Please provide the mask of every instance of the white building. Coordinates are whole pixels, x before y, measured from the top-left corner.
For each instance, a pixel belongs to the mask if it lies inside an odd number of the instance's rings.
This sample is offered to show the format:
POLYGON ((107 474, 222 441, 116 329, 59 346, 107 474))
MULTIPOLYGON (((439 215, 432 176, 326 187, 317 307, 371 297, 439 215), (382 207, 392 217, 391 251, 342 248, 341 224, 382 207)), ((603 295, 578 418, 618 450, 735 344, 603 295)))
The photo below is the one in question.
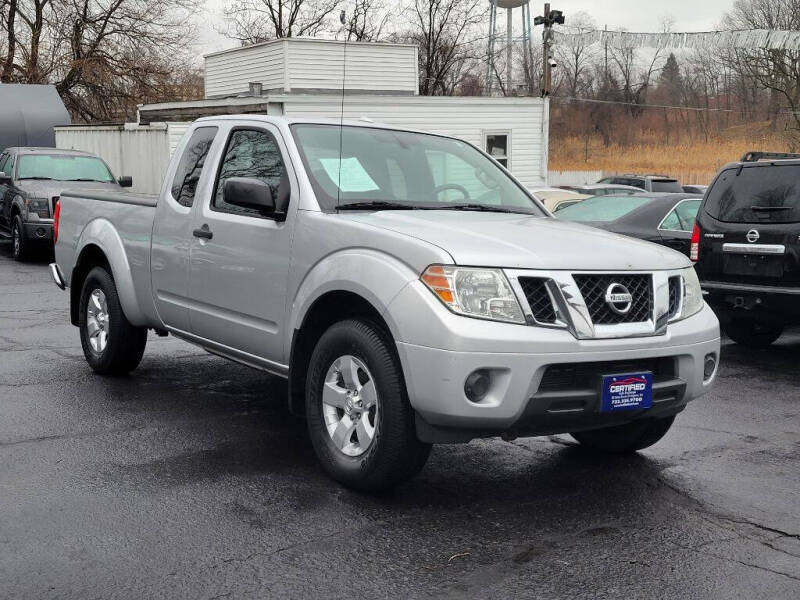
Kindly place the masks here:
POLYGON ((542 186, 547 179, 548 100, 529 97, 428 97, 418 95, 417 46, 400 44, 349 43, 307 38, 290 38, 215 53, 205 56, 205 100, 139 105, 138 123, 115 126, 75 126, 56 128, 57 147, 92 151, 105 158, 115 172, 133 176, 135 190, 147 193, 157 193, 171 155, 190 122, 199 117, 224 114, 260 114, 355 119, 369 119, 375 122, 455 136, 481 147, 506 165, 526 186, 542 186))

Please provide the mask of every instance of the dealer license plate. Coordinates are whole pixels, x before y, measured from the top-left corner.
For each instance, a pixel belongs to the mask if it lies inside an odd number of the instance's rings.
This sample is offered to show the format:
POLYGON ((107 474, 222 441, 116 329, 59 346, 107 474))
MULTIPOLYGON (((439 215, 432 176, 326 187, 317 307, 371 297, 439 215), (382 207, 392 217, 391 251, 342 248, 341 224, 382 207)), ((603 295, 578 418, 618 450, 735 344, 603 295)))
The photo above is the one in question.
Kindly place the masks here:
POLYGON ((652 398, 653 376, 651 372, 617 375, 607 375, 602 377, 602 401, 601 412, 610 412, 646 409, 652 407, 652 398))

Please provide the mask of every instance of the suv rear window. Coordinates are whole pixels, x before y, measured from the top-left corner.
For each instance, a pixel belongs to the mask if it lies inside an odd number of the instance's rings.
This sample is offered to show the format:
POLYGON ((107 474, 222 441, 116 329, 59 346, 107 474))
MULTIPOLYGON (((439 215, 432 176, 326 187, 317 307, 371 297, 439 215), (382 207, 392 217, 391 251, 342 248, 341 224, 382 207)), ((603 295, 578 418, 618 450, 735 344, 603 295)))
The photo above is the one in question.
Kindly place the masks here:
POLYGON ((768 165, 742 168, 739 176, 736 169, 725 170, 715 182, 708 194, 704 209, 711 216, 720 221, 738 223, 787 223, 800 221, 800 165, 768 165))
POLYGON ((679 193, 683 192, 683 188, 677 180, 673 179, 651 179, 652 192, 675 192, 679 193))

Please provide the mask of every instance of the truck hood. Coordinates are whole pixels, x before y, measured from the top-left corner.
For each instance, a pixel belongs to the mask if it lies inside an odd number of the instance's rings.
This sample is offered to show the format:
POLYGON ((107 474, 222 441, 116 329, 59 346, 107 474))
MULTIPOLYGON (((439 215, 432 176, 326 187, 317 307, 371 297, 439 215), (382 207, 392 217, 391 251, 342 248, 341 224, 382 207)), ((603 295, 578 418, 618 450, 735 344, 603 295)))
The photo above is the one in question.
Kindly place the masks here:
POLYGON ((419 239, 440 247, 452 256, 456 264, 468 266, 488 266, 525 269, 574 270, 662 270, 682 268, 692 266, 687 257, 669 248, 554 218, 511 214, 462 211, 408 211, 404 210, 349 214, 340 216, 419 239))
POLYGON ((118 191, 126 191, 115 182, 106 183, 102 182, 80 182, 37 180, 23 180, 16 183, 19 189, 34 197, 51 198, 51 197, 60 196, 62 191, 67 190, 118 191))

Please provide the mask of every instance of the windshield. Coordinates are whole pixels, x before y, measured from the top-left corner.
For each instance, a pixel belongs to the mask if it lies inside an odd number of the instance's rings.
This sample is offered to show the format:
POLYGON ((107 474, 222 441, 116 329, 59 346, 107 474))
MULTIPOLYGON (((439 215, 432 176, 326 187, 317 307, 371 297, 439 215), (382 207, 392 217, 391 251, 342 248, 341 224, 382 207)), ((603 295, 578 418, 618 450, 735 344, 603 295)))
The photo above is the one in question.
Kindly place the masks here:
POLYGON ((580 222, 611 222, 623 217, 651 201, 651 198, 638 196, 595 196, 558 211, 556 215, 559 219, 580 222))
POLYGON ((498 164, 465 142, 439 136, 365 127, 306 124, 299 124, 291 127, 321 208, 329 210, 364 203, 388 203, 391 208, 416 208, 439 209, 466 207, 477 209, 510 211, 545 216, 543 212, 525 192, 498 164))
POLYGON ((95 157, 60 154, 47 155, 43 154, 21 155, 18 162, 17 173, 17 180, 32 179, 49 179, 63 181, 86 181, 113 182, 114 178, 103 161, 95 157))
POLYGON ((791 223, 800 222, 800 165, 766 165, 742 168, 740 174, 736 168, 725 171, 718 177, 709 193, 704 207, 706 212, 716 219, 726 222, 743 223, 791 223))

